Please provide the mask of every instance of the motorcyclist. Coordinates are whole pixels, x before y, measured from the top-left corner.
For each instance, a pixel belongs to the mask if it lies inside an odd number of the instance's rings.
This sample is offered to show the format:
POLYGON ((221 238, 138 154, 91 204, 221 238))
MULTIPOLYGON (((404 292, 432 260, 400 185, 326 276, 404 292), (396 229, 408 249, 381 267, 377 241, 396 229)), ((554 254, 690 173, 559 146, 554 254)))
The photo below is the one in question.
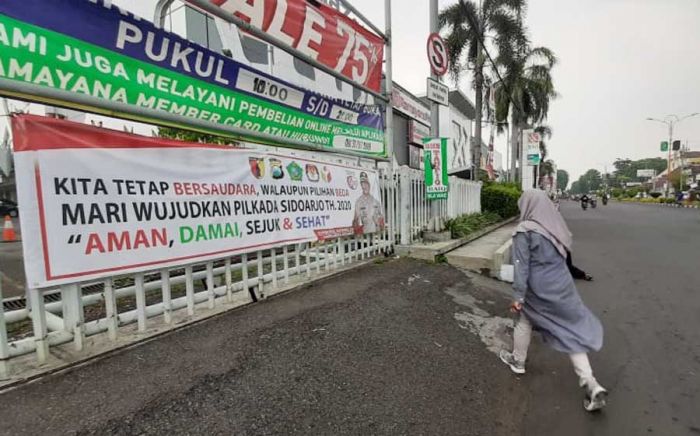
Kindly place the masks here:
POLYGON ((549 196, 550 200, 552 201, 555 206, 558 212, 560 209, 560 204, 558 196, 554 193, 550 193, 549 196))
POLYGON ((587 194, 583 194, 580 199, 581 205, 581 207, 585 210, 588 206, 590 198, 589 198, 587 194))

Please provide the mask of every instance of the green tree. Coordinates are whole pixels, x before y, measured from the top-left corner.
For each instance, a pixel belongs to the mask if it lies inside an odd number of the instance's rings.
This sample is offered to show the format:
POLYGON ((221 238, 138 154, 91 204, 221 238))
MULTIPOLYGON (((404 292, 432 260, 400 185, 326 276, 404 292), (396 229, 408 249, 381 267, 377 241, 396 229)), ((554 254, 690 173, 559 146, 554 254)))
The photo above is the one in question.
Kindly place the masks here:
POLYGON ((647 180, 646 178, 641 178, 637 177, 637 170, 647 169, 651 169, 655 170, 657 174, 661 173, 667 169, 667 160, 662 158, 647 158, 634 161, 629 159, 618 159, 613 164, 615 168, 612 177, 618 181, 617 187, 625 187, 619 183, 630 181, 639 182, 643 182, 647 180))
POLYGON ((572 183, 571 190, 570 190, 572 194, 581 194, 585 191, 584 190, 581 185, 581 183, 580 181, 576 181, 572 183))
POLYGON ((567 171, 565 170, 557 170, 557 174, 556 176, 558 189, 565 190, 566 190, 567 187, 569 182, 569 175, 567 171))
POLYGON ((598 170, 594 169, 590 169, 580 177, 578 181, 579 183, 579 188, 581 189, 581 193, 586 193, 599 190, 601 186, 602 182, 602 178, 601 174, 598 170))
POLYGON ((598 170, 594 169, 590 169, 581 176, 577 181, 572 184, 572 193, 576 194, 580 194, 592 192, 596 191, 600 189, 602 184, 602 175, 598 170))
POLYGON ((670 179, 671 185, 675 191, 684 191, 689 189, 690 187, 688 184, 688 177, 683 177, 683 185, 681 188, 681 172, 678 168, 676 171, 671 172, 670 179))
POLYGON ((438 19, 440 28, 446 31, 446 40, 450 64, 450 71, 454 81, 458 82, 461 74, 468 70, 472 71, 475 90, 475 131, 471 150, 474 163, 481 162, 483 95, 485 81, 484 68, 486 58, 483 45, 488 38, 499 52, 511 49, 517 40, 525 41, 524 32, 519 19, 520 13, 525 8, 526 0, 485 0, 477 2, 473 0, 457 0, 456 2, 442 9, 439 13, 438 19))

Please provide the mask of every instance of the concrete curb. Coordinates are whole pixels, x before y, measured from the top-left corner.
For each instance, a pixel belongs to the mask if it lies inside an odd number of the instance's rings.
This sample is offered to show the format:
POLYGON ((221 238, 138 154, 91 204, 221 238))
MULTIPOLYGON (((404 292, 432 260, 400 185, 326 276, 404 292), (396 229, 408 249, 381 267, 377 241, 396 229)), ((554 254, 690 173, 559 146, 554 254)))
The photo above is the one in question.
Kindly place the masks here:
POLYGON ((518 217, 512 217, 478 231, 464 238, 456 239, 445 242, 420 245, 400 245, 396 246, 396 253, 400 256, 410 257, 434 262, 436 257, 452 251, 486 235, 518 219, 518 217))
POLYGON ((677 208, 696 209, 700 209, 700 206, 696 205, 681 205, 673 203, 672 204, 666 203, 647 203, 631 201, 618 201, 618 203, 627 204, 648 205, 666 207, 677 208))
POLYGON ((491 276, 495 278, 500 279, 502 266, 506 264, 510 264, 511 260, 512 239, 510 239, 495 251, 493 258, 493 263, 494 267, 491 272, 491 276))

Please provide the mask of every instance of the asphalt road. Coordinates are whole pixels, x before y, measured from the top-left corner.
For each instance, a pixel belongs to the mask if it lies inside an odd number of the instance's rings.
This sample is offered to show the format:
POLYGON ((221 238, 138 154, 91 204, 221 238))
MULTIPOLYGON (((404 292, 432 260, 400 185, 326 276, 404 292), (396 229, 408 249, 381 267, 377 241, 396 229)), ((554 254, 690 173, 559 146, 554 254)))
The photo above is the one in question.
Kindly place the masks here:
POLYGON ((465 315, 477 309, 474 295, 481 295, 479 304, 497 313, 507 313, 508 299, 471 284, 465 274, 447 265, 401 259, 365 266, 325 281, 227 314, 64 373, 58 374, 0 395, 0 435, 72 434, 159 435, 201 434, 244 435, 385 435, 408 434, 441 435, 511 435, 517 433, 528 394, 475 335, 456 319, 456 312, 465 315))
POLYGON ((603 322, 605 329, 605 343, 602 351, 592 356, 592 364, 597 377, 611 392, 609 407, 602 413, 592 416, 580 412, 569 398, 579 395, 568 359, 536 343, 529 358, 527 377, 523 378, 530 394, 538 400, 528 403, 523 434, 532 436, 547 435, 644 435, 653 434, 667 436, 700 434, 700 210, 666 208, 657 206, 613 203, 583 212, 574 202, 562 202, 562 211, 574 235, 573 259, 575 264, 594 276, 594 282, 577 282, 582 297, 603 322))
POLYGON ((0 394, 0 435, 51 434, 196 434, 411 435, 632 436, 653 434, 667 436, 700 434, 700 264, 698 260, 700 211, 615 203, 584 212, 573 203, 563 203, 563 212, 575 235, 574 262, 595 276, 595 282, 578 282, 580 294, 605 325, 605 346, 591 357, 596 376, 611 392, 608 408, 593 415, 582 410, 582 396, 567 357, 533 341, 526 376, 516 377, 495 357, 499 349, 510 346, 507 285, 469 276, 450 266, 403 259, 368 265, 328 280, 223 315, 85 365, 0 394))

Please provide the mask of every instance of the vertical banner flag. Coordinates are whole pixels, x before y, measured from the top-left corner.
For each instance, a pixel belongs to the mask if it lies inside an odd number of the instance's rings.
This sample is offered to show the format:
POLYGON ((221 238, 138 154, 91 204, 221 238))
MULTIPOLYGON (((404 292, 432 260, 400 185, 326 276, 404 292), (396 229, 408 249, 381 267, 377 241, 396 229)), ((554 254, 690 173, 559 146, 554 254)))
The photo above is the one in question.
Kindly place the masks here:
MULTIPOLYGON (((107 0, 0 0, 0 94, 133 119, 144 122, 163 123, 158 117, 166 114, 177 122, 177 127, 192 128, 225 134, 221 127, 235 127, 244 132, 243 140, 255 139, 257 134, 271 135, 282 144, 291 140, 334 151, 360 153, 373 157, 385 157, 383 110, 379 105, 365 105, 328 97, 302 88, 253 68, 166 31, 113 5, 107 0)), ((315 47, 317 31, 303 31, 300 38, 315 47)), ((370 68, 368 60, 352 67, 351 71, 370 68)), ((366 46, 358 42, 360 53, 367 54, 366 46)), ((312 29, 320 28, 318 21, 313 21, 312 29)))
POLYGON ((449 180, 447 168, 447 148, 448 138, 423 138, 424 150, 425 181, 427 197, 428 200, 447 199, 449 188, 449 180))
POLYGON ((9 131, 6 127, 0 148, 0 170, 3 176, 9 178, 11 174, 12 168, 12 162, 11 141, 9 131))
POLYGON ((495 180, 494 161, 494 144, 495 130, 496 128, 494 123, 491 124, 490 132, 488 150, 489 150, 487 158, 486 170, 488 174, 490 180, 495 180))
POLYGON ((12 118, 18 193, 27 283, 31 287, 43 287, 205 261, 285 244, 310 242, 357 234, 371 234, 384 230, 384 216, 377 172, 368 169, 243 148, 226 147, 153 138, 50 118, 24 115, 12 118))
POLYGON ((540 149, 539 145, 541 141, 541 135, 530 128, 529 130, 524 130, 525 146, 526 154, 527 158, 527 162, 529 166, 535 166, 539 165, 540 161, 540 149))
POLYGON ((356 22, 333 8, 320 2, 303 0, 256 0, 208 0, 213 4, 292 47, 315 60, 352 80, 379 93, 381 80, 384 44, 382 38, 366 29, 356 22))
POLYGON ((494 163, 494 145, 496 125, 495 115, 496 107, 496 86, 493 85, 488 88, 488 118, 491 122, 489 141, 488 146, 489 151, 487 159, 486 169, 490 180, 495 180, 494 163))

